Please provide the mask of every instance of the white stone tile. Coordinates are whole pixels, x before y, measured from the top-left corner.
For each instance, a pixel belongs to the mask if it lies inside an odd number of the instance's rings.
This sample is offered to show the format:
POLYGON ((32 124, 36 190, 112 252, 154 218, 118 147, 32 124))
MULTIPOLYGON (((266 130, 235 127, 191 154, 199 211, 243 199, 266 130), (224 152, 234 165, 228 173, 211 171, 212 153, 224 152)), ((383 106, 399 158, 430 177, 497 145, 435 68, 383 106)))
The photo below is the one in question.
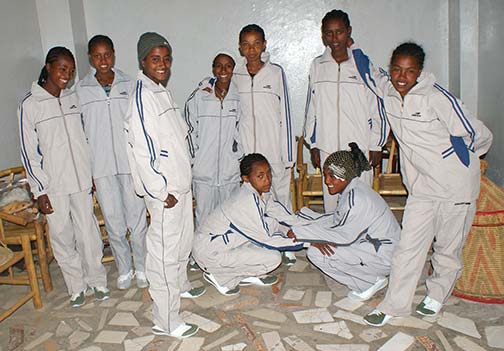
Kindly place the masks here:
POLYGON ((260 321, 254 321, 253 320, 252 325, 263 328, 270 329, 279 329, 282 327, 279 325, 277 325, 264 322, 260 321))
POLYGON ((100 307, 105 308, 110 308, 115 306, 119 300, 118 298, 110 298, 100 303, 100 307))
POLYGON ((68 338, 68 349, 71 350, 75 349, 81 345, 83 343, 89 338, 91 334, 87 332, 79 331, 74 331, 68 338))
POLYGON ((349 299, 351 298, 346 297, 334 303, 334 306, 338 307, 345 310, 352 312, 364 305, 364 303, 360 301, 349 299))
POLYGON ((275 331, 270 331, 272 332, 266 332, 261 334, 261 335, 263 339, 267 350, 270 351, 286 351, 284 346, 281 341, 279 333, 275 331))
POLYGON ((244 350, 247 345, 247 344, 242 342, 240 343, 223 346, 221 347, 221 351, 240 351, 244 350))
POLYGON ((330 306, 332 301, 332 292, 330 291, 319 291, 316 293, 315 302, 315 306, 318 307, 322 307, 326 308, 330 306))
POLYGON ((481 339, 481 335, 476 328, 475 323, 471 319, 460 317, 452 313, 444 312, 442 317, 437 321, 438 324, 446 328, 451 329, 456 331, 476 338, 481 339))
POLYGON ((260 319, 272 322, 283 323, 287 320, 287 317, 283 314, 279 312, 270 309, 263 308, 249 311, 243 311, 244 314, 260 319))
POLYGON ((302 301, 303 308, 304 307, 310 307, 312 302, 313 297, 313 293, 312 289, 307 289, 302 301))
POLYGON ((100 343, 104 343, 121 344, 126 337, 128 333, 129 332, 116 331, 104 330, 103 332, 102 330, 94 340, 94 342, 100 343))
POLYGON ((91 346, 81 349, 78 350, 80 351, 102 351, 102 348, 101 348, 97 346, 91 346))
POLYGON ((362 325, 366 325, 364 321, 362 316, 343 310, 339 310, 332 316, 340 319, 344 319, 362 325))
POLYGON ((56 334, 55 334, 57 338, 65 337, 71 334, 73 330, 65 321, 60 321, 56 330, 56 334))
POLYGON ((363 344, 317 344, 316 346, 317 350, 322 351, 368 351, 369 349, 369 345, 363 344))
POLYGON ((421 319, 413 317, 414 316, 407 316, 405 317, 396 317, 389 320, 388 324, 395 326, 401 327, 405 327, 421 329, 425 330, 430 328, 433 325, 421 319))
POLYGON ((241 296, 239 295, 229 296, 225 296, 221 294, 212 286, 206 286, 207 290, 205 294, 200 297, 195 299, 190 300, 200 307, 205 309, 210 308, 214 308, 214 307, 238 298, 241 296))
POLYGON ((415 341, 414 337, 411 336, 407 334, 400 332, 397 333, 383 345, 377 350, 380 351, 403 351, 408 349, 415 341))
POLYGON ((233 330, 233 331, 225 335, 211 343, 204 346, 203 346, 202 350, 204 351, 208 351, 226 342, 231 339, 240 334, 237 330, 233 330))
POLYGON ((333 322, 334 320, 331 315, 327 308, 319 308, 315 309, 312 309, 292 312, 297 322, 301 324, 312 323, 320 323, 333 322))
POLYGON ((382 339, 388 336, 388 335, 378 328, 367 328, 369 329, 364 329, 359 335, 359 337, 363 340, 368 343, 370 343, 374 341, 382 339))
POLYGON ((149 335, 145 336, 132 339, 128 339, 124 341, 124 351, 140 351, 153 340, 155 336, 153 335, 149 335))
POLYGON ((213 321, 196 314, 189 311, 184 311, 180 313, 181 318, 185 321, 185 322, 195 324, 201 328, 203 330, 209 333, 213 333, 221 327, 221 325, 213 321))
POLYGON ((504 349, 504 326, 489 326, 485 327, 485 333, 487 341, 487 344, 491 347, 504 349))
POLYGON ((292 272, 303 272, 309 264, 309 263, 304 260, 298 258, 296 261, 296 263, 289 268, 289 271, 292 272))
POLYGON ((126 300, 133 298, 133 296, 137 293, 138 289, 136 288, 132 288, 128 290, 125 294, 123 298, 126 300))
POLYGON ((463 336, 456 336, 453 340, 458 347, 465 351, 486 351, 486 350, 474 342, 463 336))
POLYGON ((314 349, 303 340, 298 337, 299 336, 293 335, 289 335, 291 336, 285 337, 282 339, 292 348, 297 351, 315 351, 314 349))
POLYGON ((109 311, 109 309, 103 309, 101 313, 100 318, 97 329, 98 331, 103 329, 104 326, 107 320, 108 315, 109 311))
POLYGON ((292 289, 288 289, 282 298, 285 300, 287 300, 298 301, 302 299, 305 293, 305 291, 303 291, 292 289))
POLYGON ((200 350, 204 343, 205 338, 201 337, 194 337, 194 336, 189 338, 183 339, 178 349, 178 351, 191 351, 200 350))
POLYGON ((123 326, 131 326, 136 327, 140 325, 139 323, 132 313, 128 312, 117 312, 114 316, 109 322, 108 324, 110 325, 123 326))
POLYGON ((91 332, 93 329, 89 324, 79 318, 76 318, 75 320, 80 327, 85 331, 87 332, 91 332))
POLYGON ((288 274, 286 280, 286 285, 289 286, 299 287, 306 286, 319 286, 323 285, 322 278, 321 274, 317 272, 318 273, 304 273, 288 274))
POLYGON ((313 330, 316 331, 331 334, 337 335, 346 339, 352 339, 353 337, 345 322, 346 321, 341 321, 337 322, 322 324, 314 325, 313 330))
POLYGON ((53 333, 49 332, 46 332, 26 345, 25 347, 24 345, 24 350, 30 350, 34 348, 40 344, 47 340, 53 336, 53 333))
POLYGON ((435 333, 436 335, 440 340, 443 346, 445 351, 454 351, 445 336, 441 330, 436 330, 435 333))
POLYGON ((136 312, 137 312, 140 307, 142 306, 143 302, 139 301, 123 301, 116 306, 116 309, 123 311, 136 312))

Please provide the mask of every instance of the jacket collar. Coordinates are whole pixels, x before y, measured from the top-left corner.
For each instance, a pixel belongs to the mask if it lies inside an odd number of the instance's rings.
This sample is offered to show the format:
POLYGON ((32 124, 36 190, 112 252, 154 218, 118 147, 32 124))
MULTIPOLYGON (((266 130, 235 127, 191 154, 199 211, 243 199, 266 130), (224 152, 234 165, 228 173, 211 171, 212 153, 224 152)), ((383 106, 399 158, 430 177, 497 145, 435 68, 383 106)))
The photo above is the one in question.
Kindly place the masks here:
MULTIPOLYGON (((426 95, 429 93, 436 81, 434 74, 427 72, 422 71, 422 72, 417 81, 417 84, 409 91, 407 95, 426 95)), ((390 80, 388 82, 388 88, 387 95, 396 97, 401 98, 400 94, 396 91, 392 84, 390 80)))
MULTIPOLYGON (((239 74, 242 74, 249 75, 246 65, 247 61, 245 57, 242 57, 240 61, 237 64, 235 68, 235 72, 239 74)), ((261 59, 264 63, 263 67, 260 69, 256 75, 258 74, 270 65, 271 65, 269 52, 263 52, 261 55, 261 59)))
MULTIPOLYGON (((88 73, 82 80, 80 84, 82 87, 89 86, 101 86, 97 80, 95 76, 96 72, 95 68, 91 67, 89 72, 88 73)), ((112 86, 113 86, 122 82, 126 82, 130 80, 127 75, 120 70, 115 68, 112 68, 115 74, 114 79, 112 86)))
MULTIPOLYGON (((30 89, 32 95, 35 99, 39 101, 51 99, 58 99, 58 97, 56 97, 52 95, 48 92, 35 81, 35 82, 32 83, 31 91, 30 89)), ((65 97, 69 95, 73 94, 73 91, 69 89, 63 89, 60 94, 59 98, 64 98, 65 97)))
MULTIPOLYGON (((321 56, 320 63, 333 62, 337 64, 337 63, 332 56, 331 50, 329 46, 327 46, 321 56)), ((347 62, 351 62, 353 61, 353 57, 352 50, 351 51, 348 47, 347 50, 348 60, 345 61, 340 64, 343 64, 347 62)), ((354 48, 353 45, 352 48, 354 48)))
POLYGON ((145 87, 153 92, 163 92, 168 90, 163 86, 161 84, 157 84, 144 74, 142 70, 138 71, 137 79, 142 81, 142 82, 145 87))

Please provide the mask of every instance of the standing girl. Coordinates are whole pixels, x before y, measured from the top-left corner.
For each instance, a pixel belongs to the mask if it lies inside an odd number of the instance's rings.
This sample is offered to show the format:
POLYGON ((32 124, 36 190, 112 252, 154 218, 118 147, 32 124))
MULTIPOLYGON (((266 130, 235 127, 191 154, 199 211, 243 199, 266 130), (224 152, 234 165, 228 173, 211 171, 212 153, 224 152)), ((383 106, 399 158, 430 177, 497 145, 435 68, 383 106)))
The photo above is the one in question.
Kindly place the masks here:
POLYGON ((82 126, 80 105, 76 93, 66 88, 75 71, 75 62, 72 53, 64 47, 54 47, 48 52, 45 63, 38 81, 33 83, 31 90, 20 103, 18 110, 20 125, 21 157, 33 195, 37 200, 40 211, 46 213, 55 257, 59 264, 69 293, 71 306, 78 307, 85 303, 84 292, 88 286, 92 288, 96 299, 103 300, 109 297, 105 269, 101 262, 103 246, 97 222, 93 212, 91 164, 88 146, 82 126))
POLYGON ((128 105, 128 97, 132 91, 133 83, 129 76, 114 67, 115 56, 113 42, 108 36, 96 35, 88 42, 88 57, 93 69, 77 84, 76 90, 81 103, 84 128, 91 150, 92 172, 98 201, 103 214, 110 243, 119 274, 117 281, 118 289, 128 289, 135 274, 137 286, 144 289, 148 285, 145 273, 145 238, 147 227, 145 203, 135 192, 127 155, 127 143, 125 131, 125 117, 128 105), (130 246, 126 237, 129 228, 136 273, 133 269, 130 246))
POLYGON ((426 279, 427 295, 416 308, 416 312, 422 315, 432 316, 438 313, 450 295, 462 269, 461 252, 475 215, 475 203, 479 193, 480 177, 479 157, 487 152, 492 142, 492 134, 484 125, 466 110, 459 100, 438 84, 431 73, 423 72, 425 54, 422 47, 414 43, 405 43, 398 46, 392 54, 390 65, 390 80, 383 76, 378 93, 384 97, 388 120, 400 147, 401 174, 409 195, 404 213, 400 240, 393 257, 389 288, 385 297, 377 309, 364 317, 366 323, 376 326, 384 325, 392 316, 404 316, 410 313, 414 295, 429 249, 433 248, 431 259, 433 273, 426 279))
POLYGON ((151 219, 146 239, 147 245, 146 273, 150 284, 149 291, 153 301, 152 312, 154 325, 152 329, 153 334, 180 337, 189 337, 199 331, 196 325, 185 323, 179 315, 180 297, 196 297, 204 293, 205 289, 199 288, 191 289, 187 276, 187 266, 194 236, 193 225, 190 158, 186 144, 187 126, 180 114, 179 109, 174 103, 171 94, 163 85, 168 79, 172 62, 172 49, 167 40, 157 33, 148 32, 141 35, 137 44, 138 60, 141 67, 136 84, 134 93, 131 97, 128 113, 129 127, 129 142, 132 148, 132 173, 134 177, 136 192, 144 197, 151 219))
POLYGON ((263 276, 275 269, 281 262, 281 256, 279 251, 290 250, 299 250, 310 244, 297 243, 285 236, 290 224, 300 222, 285 206, 276 200, 270 190, 272 183, 271 167, 265 157, 260 154, 247 154, 240 163, 241 177, 243 181, 242 187, 233 193, 230 199, 219 206, 209 215, 207 219, 197 230, 193 250, 193 256, 199 265, 204 271, 204 279, 214 286, 221 294, 228 295, 239 294, 239 285, 253 284, 262 286, 271 285, 277 282, 277 277, 273 275, 263 276))
POLYGON ((213 59, 212 69, 214 77, 203 80, 198 87, 189 97, 185 106, 185 116, 189 129, 188 141, 192 159, 193 191, 196 202, 196 225, 203 223, 205 217, 217 206, 229 198, 230 194, 239 187, 239 160, 243 155, 239 141, 239 131, 240 107, 238 91, 235 85, 231 83, 235 61, 229 54, 221 52, 213 59))

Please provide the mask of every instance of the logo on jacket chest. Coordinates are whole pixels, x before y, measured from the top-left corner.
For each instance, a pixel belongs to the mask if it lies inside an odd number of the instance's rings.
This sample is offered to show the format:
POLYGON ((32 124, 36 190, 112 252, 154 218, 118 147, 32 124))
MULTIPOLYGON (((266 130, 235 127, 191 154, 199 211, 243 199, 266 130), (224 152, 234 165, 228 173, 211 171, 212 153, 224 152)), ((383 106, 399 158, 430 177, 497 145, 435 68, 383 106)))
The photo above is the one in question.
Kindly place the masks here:
POLYGON ((72 105, 68 108, 71 109, 75 109, 78 107, 76 105, 72 105))
POLYGON ((351 75, 353 76, 349 76, 348 79, 351 80, 357 80, 358 79, 356 75, 351 75))
POLYGON ((272 89, 271 85, 268 84, 268 85, 263 86, 263 89, 270 89, 271 90, 272 89))
POLYGON ((412 113, 411 116, 412 117, 416 118, 420 118, 422 117, 421 112, 414 112, 416 113, 412 113))
POLYGON ((120 95, 127 95, 129 94, 125 91, 121 92, 120 91, 120 95))

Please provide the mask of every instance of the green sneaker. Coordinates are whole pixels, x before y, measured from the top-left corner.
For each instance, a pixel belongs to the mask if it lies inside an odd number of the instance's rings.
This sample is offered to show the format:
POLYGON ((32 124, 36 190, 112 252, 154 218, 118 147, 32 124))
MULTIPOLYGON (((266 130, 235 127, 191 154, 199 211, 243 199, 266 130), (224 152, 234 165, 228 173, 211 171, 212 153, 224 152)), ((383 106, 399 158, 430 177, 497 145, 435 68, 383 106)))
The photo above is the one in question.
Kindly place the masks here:
POLYGON ((274 275, 268 275, 262 278, 256 277, 250 277, 246 278, 241 281, 240 281, 239 285, 244 286, 248 285, 269 286, 274 284, 278 282, 278 278, 274 275))
POLYGON ((84 291, 81 292, 76 294, 74 294, 72 295, 70 301, 70 306, 76 308, 82 306, 85 302, 85 298, 84 291))
POLYGON ((418 304, 415 310, 418 314, 425 316, 434 316, 438 314, 441 309, 443 305, 437 301, 433 299, 428 296, 426 296, 420 304, 418 304))
POLYGON ((374 326, 382 326, 386 324, 392 317, 391 315, 388 315, 376 309, 375 310, 363 317, 364 322, 369 325, 374 326))
POLYGON ((201 296, 206 292, 206 288, 204 287, 195 287, 185 292, 181 293, 181 298, 196 298, 201 296))
POLYGON ((94 295, 96 300, 100 301, 107 300, 110 296, 110 290, 105 287, 93 287, 93 289, 94 295))
POLYGON ((295 264, 297 260, 295 254, 292 252, 284 252, 282 256, 282 262, 284 265, 291 266, 295 264))

